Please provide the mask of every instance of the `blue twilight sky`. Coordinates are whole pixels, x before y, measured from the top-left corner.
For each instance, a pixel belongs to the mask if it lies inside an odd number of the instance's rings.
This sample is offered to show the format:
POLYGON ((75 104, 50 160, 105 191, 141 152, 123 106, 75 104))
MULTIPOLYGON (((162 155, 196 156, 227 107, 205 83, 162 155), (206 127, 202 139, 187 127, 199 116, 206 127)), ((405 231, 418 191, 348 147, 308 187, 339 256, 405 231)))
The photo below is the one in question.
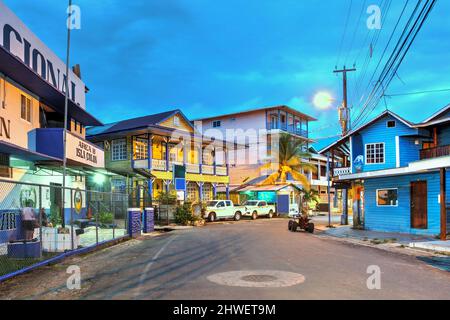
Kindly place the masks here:
MULTIPOLYGON (((320 112, 310 103, 316 91, 327 90, 338 100, 336 106, 342 98, 342 79, 332 74, 335 64, 352 66, 355 61, 359 71, 349 76, 349 97, 355 115, 360 108, 358 98, 364 90, 355 91, 357 87, 366 88, 406 0, 226 0, 132 0, 128 1, 110 0, 72 0, 82 9, 82 29, 73 33, 72 62, 81 64, 83 78, 90 90, 87 99, 88 110, 105 123, 177 108, 182 109, 188 117, 195 118, 272 105, 287 104, 320 119, 311 128, 313 136, 322 144, 328 140, 322 139, 339 133, 336 108, 320 112), (371 3, 381 6, 384 21, 382 30, 378 33, 366 27, 366 9, 371 3), (345 28, 345 19, 351 3, 350 16, 340 55, 340 44, 345 28), (373 56, 369 59, 370 42, 373 48, 373 56)), ((439 0, 437 5, 416 41, 388 91, 392 94, 425 90, 450 88, 450 1, 439 0)), ((65 57, 65 20, 66 0, 3 0, 59 57, 65 57)), ((436 94, 405 96, 386 99, 389 108, 412 121, 420 121, 450 102, 450 91, 436 94)), ((400 26, 404 26, 417 1, 410 0, 400 26)), ((373 116, 385 109, 384 102, 380 104, 373 116)))

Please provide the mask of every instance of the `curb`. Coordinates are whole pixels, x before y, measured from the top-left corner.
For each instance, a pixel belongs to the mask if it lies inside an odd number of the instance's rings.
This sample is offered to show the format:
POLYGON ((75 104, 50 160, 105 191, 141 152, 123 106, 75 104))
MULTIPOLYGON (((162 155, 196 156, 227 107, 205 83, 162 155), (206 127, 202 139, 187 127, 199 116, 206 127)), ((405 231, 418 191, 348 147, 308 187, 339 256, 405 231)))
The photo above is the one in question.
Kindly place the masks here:
POLYGON ((322 230, 321 232, 322 234, 315 234, 314 236, 318 238, 356 245, 372 248, 388 252, 400 254, 417 257, 421 256, 434 257, 447 257, 448 255, 442 253, 414 248, 403 246, 397 243, 375 245, 370 243, 370 241, 364 241, 356 239, 350 238, 341 238, 328 235, 324 234, 322 230))

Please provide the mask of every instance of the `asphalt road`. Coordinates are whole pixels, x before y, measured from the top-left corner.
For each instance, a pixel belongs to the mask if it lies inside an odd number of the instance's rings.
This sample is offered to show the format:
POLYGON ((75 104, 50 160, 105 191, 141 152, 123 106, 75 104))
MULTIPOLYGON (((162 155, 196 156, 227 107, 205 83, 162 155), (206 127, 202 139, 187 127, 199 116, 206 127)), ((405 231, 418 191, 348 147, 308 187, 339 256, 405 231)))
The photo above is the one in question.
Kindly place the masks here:
MULTIPOLYGON (((60 265, 46 268, 0 286, 0 298, 7 299, 184 299, 190 300, 207 299, 393 299, 450 299, 450 273, 433 268, 415 257, 392 253, 376 249, 353 245, 322 238, 301 232, 295 233, 287 232, 287 220, 259 220, 225 224, 221 223, 190 230, 172 232, 159 237, 129 242, 86 256, 67 261, 60 265), (264 275, 266 271, 292 272, 303 276, 303 282, 287 287, 237 287, 216 283, 209 280, 209 276, 232 271, 249 272, 255 275, 247 281, 258 284, 271 278, 264 275), (82 289, 78 291, 67 291, 65 284, 67 278, 66 267, 72 264, 80 265, 82 278, 82 289), (371 290, 367 289, 367 268, 372 265, 379 266, 381 273, 381 290, 371 290)), ((240 279, 224 276, 224 281, 233 282, 240 279)))

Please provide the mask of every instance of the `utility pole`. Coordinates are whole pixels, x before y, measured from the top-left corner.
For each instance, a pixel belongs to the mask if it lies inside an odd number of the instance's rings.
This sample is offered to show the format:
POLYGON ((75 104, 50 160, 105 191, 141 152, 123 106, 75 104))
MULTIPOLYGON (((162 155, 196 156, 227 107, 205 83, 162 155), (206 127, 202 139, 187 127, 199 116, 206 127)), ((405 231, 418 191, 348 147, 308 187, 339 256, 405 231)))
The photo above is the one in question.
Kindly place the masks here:
MULTIPOLYGON (((347 135, 349 131, 349 125, 350 115, 348 107, 347 79, 347 72, 355 72, 357 68, 348 69, 344 66, 343 70, 335 70, 334 73, 338 74, 342 73, 343 77, 343 105, 339 109, 339 119, 341 124, 342 130, 342 135, 343 137, 347 135)), ((342 209, 343 213, 341 219, 341 225, 348 225, 348 191, 345 187, 342 191, 342 209)), ((353 161, 351 154, 350 156, 350 161, 353 161)), ((335 192, 335 197, 337 194, 335 192)), ((334 159, 331 160, 334 161, 334 159)))
POLYGON ((348 104, 347 83, 347 73, 350 72, 355 72, 357 68, 347 69, 344 65, 344 69, 340 70, 336 70, 333 72, 337 74, 342 72, 343 76, 343 106, 339 108, 339 117, 342 129, 342 136, 345 136, 348 132, 349 131, 348 124, 350 118, 348 108, 348 104))

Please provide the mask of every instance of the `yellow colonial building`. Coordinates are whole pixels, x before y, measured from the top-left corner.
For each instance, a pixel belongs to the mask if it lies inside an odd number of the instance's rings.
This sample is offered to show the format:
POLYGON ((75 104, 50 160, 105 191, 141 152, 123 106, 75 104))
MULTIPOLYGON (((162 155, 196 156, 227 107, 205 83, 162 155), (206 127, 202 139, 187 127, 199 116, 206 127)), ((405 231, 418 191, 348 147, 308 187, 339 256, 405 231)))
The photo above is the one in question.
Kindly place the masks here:
POLYGON ((122 121, 88 129, 87 134, 87 139, 101 147, 105 150, 105 165, 108 170, 117 174, 111 181, 111 186, 114 191, 125 191, 140 199, 151 195, 152 199, 156 199, 161 191, 175 190, 174 175, 174 166, 184 169, 186 182, 184 190, 178 189, 178 199, 192 202, 207 201, 215 198, 219 187, 228 189, 229 181, 226 147, 221 141, 204 140, 202 136, 198 134, 191 123, 180 110, 175 110, 122 121))

